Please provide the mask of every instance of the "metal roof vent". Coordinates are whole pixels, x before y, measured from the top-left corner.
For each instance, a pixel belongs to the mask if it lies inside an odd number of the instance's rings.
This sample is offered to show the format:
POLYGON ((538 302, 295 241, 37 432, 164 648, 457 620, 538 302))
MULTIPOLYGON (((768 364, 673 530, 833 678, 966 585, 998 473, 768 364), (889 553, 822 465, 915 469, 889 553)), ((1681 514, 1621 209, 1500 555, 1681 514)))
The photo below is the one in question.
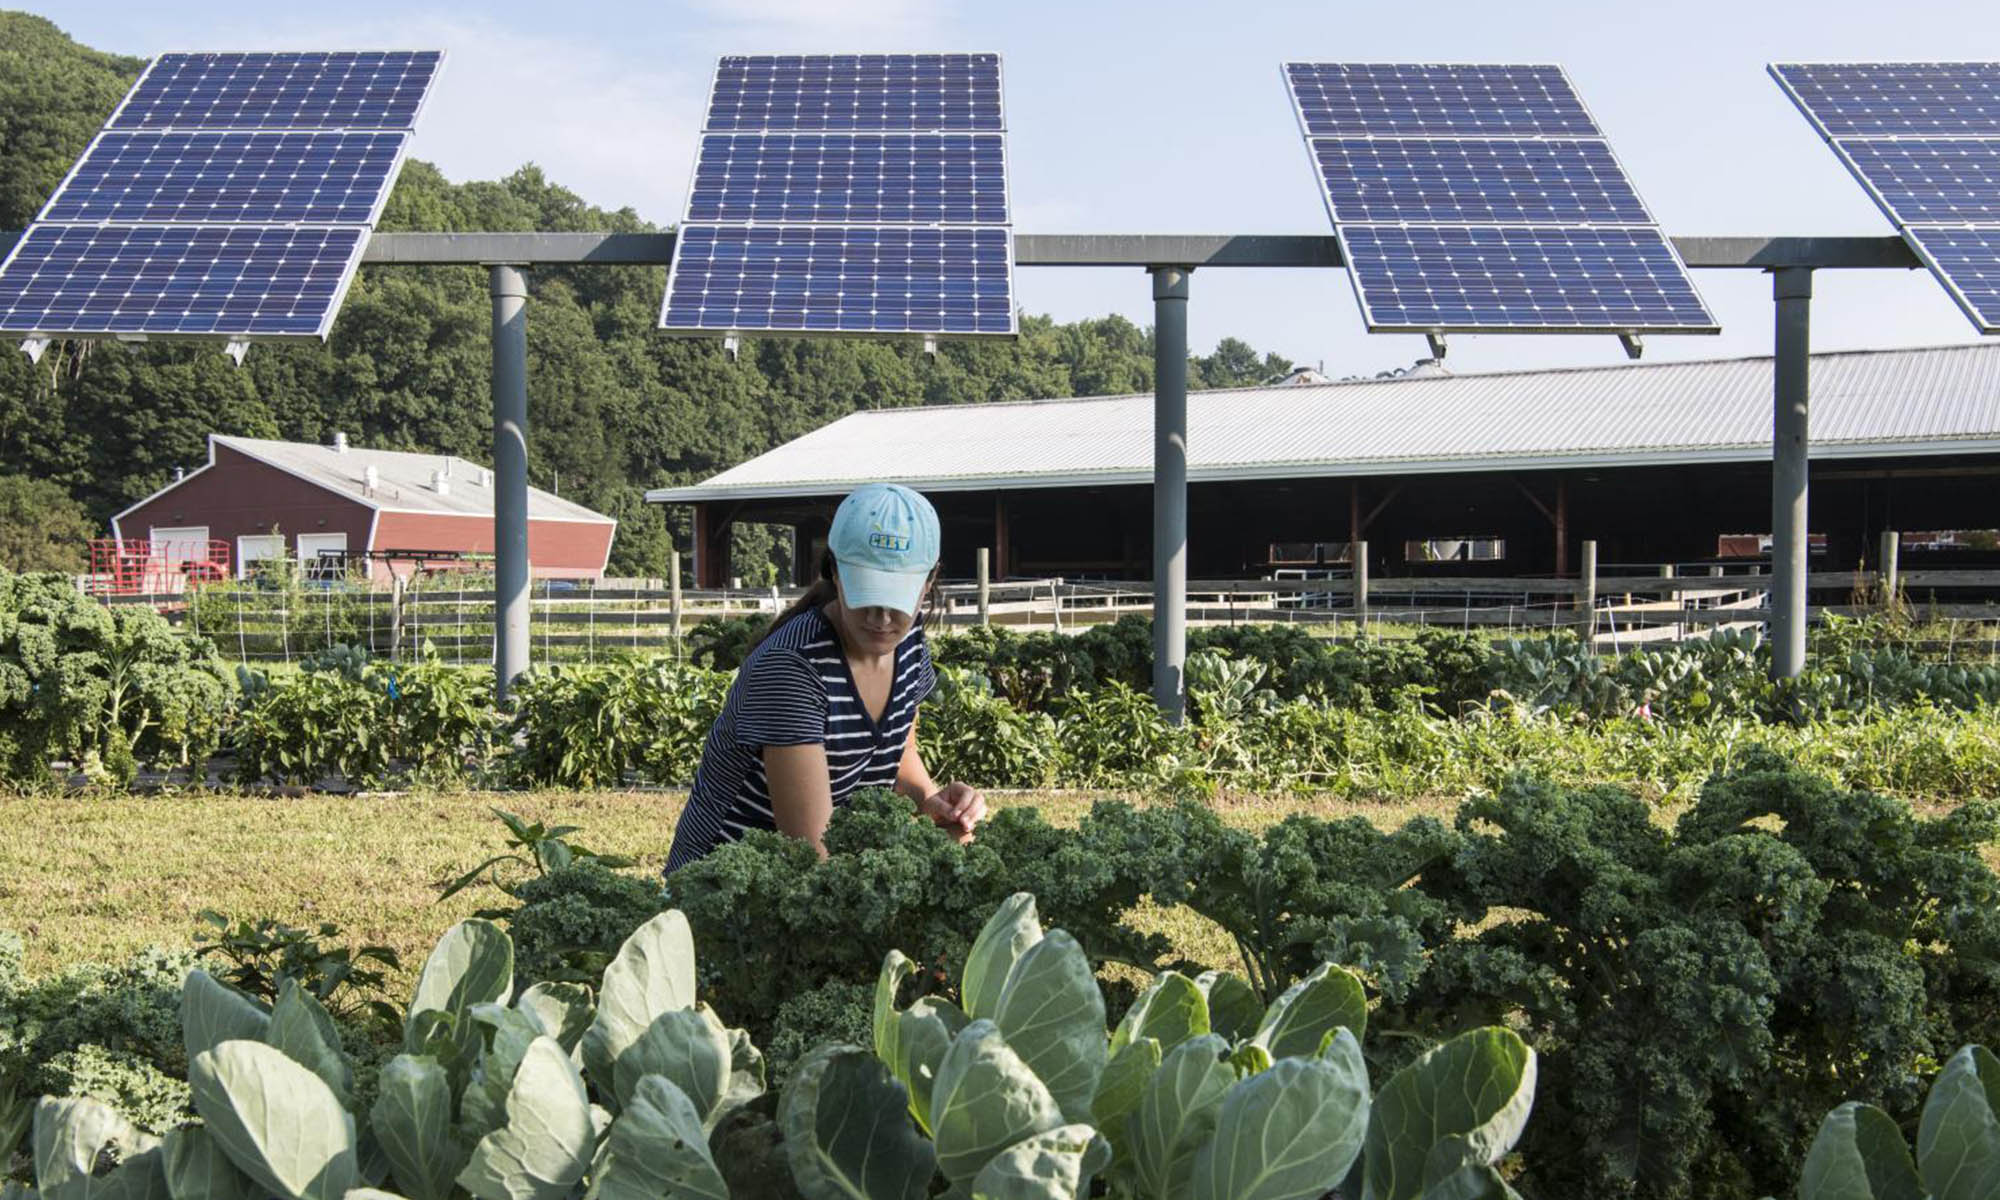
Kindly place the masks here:
POLYGON ((379 486, 379 470, 376 465, 370 464, 364 468, 363 478, 365 493, 372 495, 379 486))
POLYGON ((332 449, 337 453, 346 453, 349 448, 347 435, 341 431, 335 431, 332 438, 332 449))
POLYGON ((450 495, 450 483, 448 474, 442 470, 434 470, 431 475, 431 484, 433 489, 439 496, 450 495))

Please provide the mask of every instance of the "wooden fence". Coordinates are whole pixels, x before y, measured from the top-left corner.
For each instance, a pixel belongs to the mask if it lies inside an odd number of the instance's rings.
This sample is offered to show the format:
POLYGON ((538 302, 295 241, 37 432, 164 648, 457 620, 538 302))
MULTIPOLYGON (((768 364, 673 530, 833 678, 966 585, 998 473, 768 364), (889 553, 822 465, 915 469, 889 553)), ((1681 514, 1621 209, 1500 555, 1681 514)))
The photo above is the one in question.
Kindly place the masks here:
MULTIPOLYGON (((1187 587, 1190 624, 1281 622, 1330 626, 1333 633, 1404 626, 1578 631, 1606 649, 1763 623, 1770 576, 1761 570, 1700 566, 1596 569, 1595 546, 1585 543, 1584 570, 1575 577, 1347 577, 1314 579, 1190 580, 1187 587)), ((492 583, 436 575, 381 591, 346 585, 266 591, 247 584, 221 584, 190 594, 106 597, 107 604, 151 604, 218 642, 225 655, 248 660, 292 659, 337 644, 365 644, 378 654, 403 658, 426 650, 460 662, 490 661, 495 616, 492 583)), ((693 625, 718 618, 773 615, 799 593, 798 588, 684 589, 670 580, 537 581, 531 590, 531 626, 536 655, 545 662, 675 650, 693 625)), ((1069 630, 1151 612, 1151 582, 1053 579, 951 582, 937 588, 928 619, 949 628, 989 622, 1018 629, 1069 630)), ((1840 602, 1813 607, 1813 617, 1876 612, 1892 594, 1922 620, 2000 622, 2000 570, 1896 570, 1892 558, 1889 572, 1814 572, 1808 578, 1809 591, 1840 602)))

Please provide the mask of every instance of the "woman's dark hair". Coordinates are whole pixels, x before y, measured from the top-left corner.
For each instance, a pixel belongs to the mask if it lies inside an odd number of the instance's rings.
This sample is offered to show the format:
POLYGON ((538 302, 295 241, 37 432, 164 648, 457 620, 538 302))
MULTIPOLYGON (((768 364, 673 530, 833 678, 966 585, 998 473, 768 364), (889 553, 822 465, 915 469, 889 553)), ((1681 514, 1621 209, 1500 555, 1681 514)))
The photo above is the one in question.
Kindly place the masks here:
POLYGON ((836 598, 835 561, 830 551, 821 549, 814 581, 804 592, 774 618, 771 624, 752 645, 753 650, 791 620, 809 609, 822 607, 836 598))
MULTIPOLYGON (((780 612, 751 646, 752 650, 793 619, 807 610, 822 607, 836 598, 838 594, 835 578, 836 563, 830 551, 821 549, 814 582, 784 610, 780 612)), ((917 616, 919 623, 937 602, 936 573, 934 569, 922 600, 922 609, 917 616)))

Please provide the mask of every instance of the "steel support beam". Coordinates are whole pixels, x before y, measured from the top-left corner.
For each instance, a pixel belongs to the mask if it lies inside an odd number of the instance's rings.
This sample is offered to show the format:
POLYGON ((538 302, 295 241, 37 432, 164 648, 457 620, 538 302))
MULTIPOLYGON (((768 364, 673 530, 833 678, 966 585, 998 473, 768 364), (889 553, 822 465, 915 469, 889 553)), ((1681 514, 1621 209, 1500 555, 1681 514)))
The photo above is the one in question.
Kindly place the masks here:
POLYGON ((526 313, 527 290, 524 270, 516 265, 494 264, 489 267, 492 308, 492 378, 496 608, 494 656, 497 699, 505 703, 515 678, 529 668, 530 628, 528 509, 526 313))
MULTIPOLYGON (((1043 267, 1152 267, 1170 263, 1186 267, 1329 268, 1345 265, 1333 235, 1154 235, 1020 234, 1015 237, 1016 265, 1043 267)), ((371 235, 362 260, 370 264, 435 265, 483 265, 501 261, 538 265, 669 265, 674 254, 674 233, 379 233, 371 235)), ((1695 236, 1670 239, 1689 267, 1699 269, 1860 268, 1919 268, 1921 263, 1900 237, 1695 236)))
POLYGON ((1187 551, 1187 313, 1190 271, 1182 266, 1151 267, 1155 308, 1155 418, 1153 499, 1154 517, 1153 686, 1155 699, 1166 719, 1178 725, 1184 718, 1185 690, 1187 551))
POLYGON ((1773 465, 1772 480, 1772 577, 1769 636, 1772 648, 1772 675, 1777 679, 1795 678, 1804 670, 1807 624, 1808 516, 1808 430, 1811 269, 1790 266, 1772 272, 1775 304, 1773 465))

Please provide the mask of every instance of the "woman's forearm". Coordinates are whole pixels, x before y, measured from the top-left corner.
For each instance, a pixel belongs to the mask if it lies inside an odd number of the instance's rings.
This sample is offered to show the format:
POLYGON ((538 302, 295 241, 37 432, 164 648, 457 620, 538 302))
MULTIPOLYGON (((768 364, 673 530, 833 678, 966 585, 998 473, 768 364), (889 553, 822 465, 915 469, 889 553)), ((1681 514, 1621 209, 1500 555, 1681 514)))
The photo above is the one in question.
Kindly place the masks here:
POLYGON ((918 805, 939 790, 924 764, 918 747, 917 728, 918 715, 914 714, 905 747, 899 765, 895 789, 918 805))

